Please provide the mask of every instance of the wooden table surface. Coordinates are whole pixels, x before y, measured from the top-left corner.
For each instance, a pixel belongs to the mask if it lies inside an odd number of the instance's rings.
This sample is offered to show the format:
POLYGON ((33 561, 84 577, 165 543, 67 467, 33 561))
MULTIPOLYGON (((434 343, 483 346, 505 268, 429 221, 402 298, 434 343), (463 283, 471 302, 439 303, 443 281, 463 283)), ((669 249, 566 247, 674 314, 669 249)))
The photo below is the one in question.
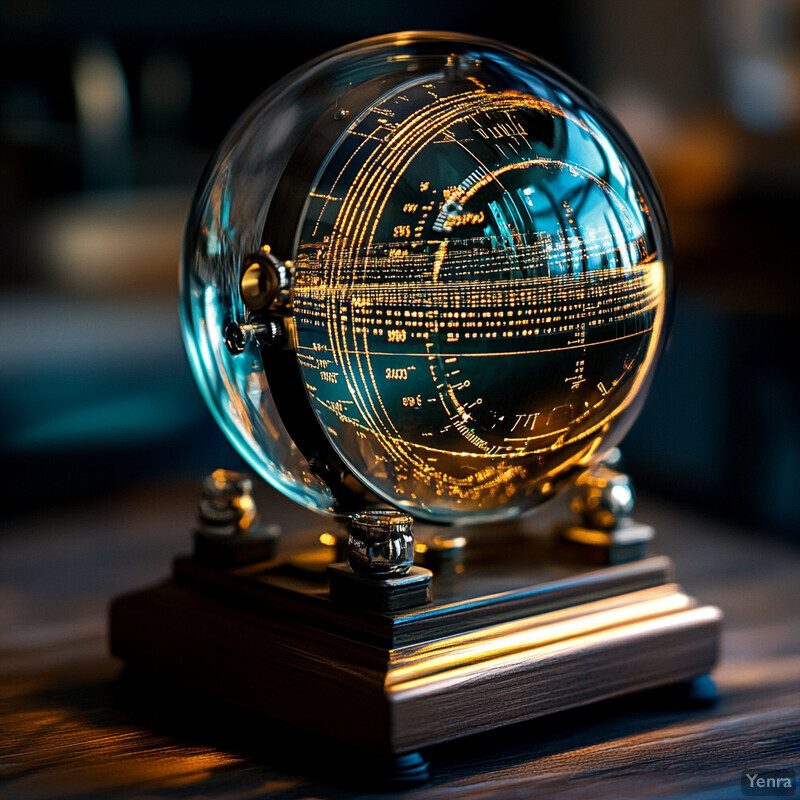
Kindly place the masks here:
MULTIPOLYGON (((167 575, 172 556, 187 551, 198 487, 180 484, 133 490, 60 509, 35 509, 4 522, 0 534, 0 800, 63 798, 218 798, 224 800, 375 797, 393 797, 359 781, 360 756, 326 740, 214 704, 128 672, 106 652, 106 610, 113 595, 153 583, 167 575)), ((700 601, 720 606, 725 614, 722 661, 715 674, 721 700, 709 709, 686 709, 662 692, 617 700, 428 749, 433 776, 427 785, 406 791, 408 798, 558 797, 591 798, 741 798, 741 772, 800 768, 800 551, 798 547, 642 498, 636 516, 655 525, 659 534, 651 551, 673 557, 679 582, 700 601)), ((285 529, 312 527, 318 519, 267 493, 261 503, 262 516, 279 520, 285 529)))

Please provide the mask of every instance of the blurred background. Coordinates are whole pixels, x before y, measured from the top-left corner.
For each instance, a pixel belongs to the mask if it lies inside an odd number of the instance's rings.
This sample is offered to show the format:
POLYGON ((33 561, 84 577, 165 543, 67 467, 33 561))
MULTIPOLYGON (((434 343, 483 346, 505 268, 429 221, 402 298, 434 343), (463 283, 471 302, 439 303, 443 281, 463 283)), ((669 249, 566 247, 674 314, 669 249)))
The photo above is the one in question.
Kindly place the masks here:
POLYGON ((0 0, 0 237, 0 449, 3 507, 12 510, 74 500, 155 480, 191 480, 218 466, 242 465, 208 414, 189 372, 177 320, 177 268, 185 216, 203 166, 242 110, 275 80, 312 57, 359 38, 405 29, 453 30, 493 37, 529 50, 566 71, 592 90, 621 119, 645 155, 663 192, 674 234, 678 296, 672 335, 644 413, 622 446, 626 465, 638 486, 666 498, 782 536, 800 537, 800 432, 797 329, 800 286, 796 241, 800 228, 800 0, 587 0, 533 5, 535 23, 526 25, 493 0, 453 3, 407 0, 169 2, 164 0, 0 0))

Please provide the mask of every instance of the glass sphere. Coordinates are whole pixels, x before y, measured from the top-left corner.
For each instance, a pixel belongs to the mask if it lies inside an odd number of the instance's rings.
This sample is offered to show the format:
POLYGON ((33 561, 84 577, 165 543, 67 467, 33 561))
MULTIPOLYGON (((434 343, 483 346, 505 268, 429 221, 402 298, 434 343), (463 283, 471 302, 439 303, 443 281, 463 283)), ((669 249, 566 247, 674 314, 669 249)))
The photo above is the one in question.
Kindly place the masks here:
POLYGON ((583 88, 535 57, 489 40, 446 34, 405 33, 372 39, 332 52, 294 72, 255 102, 229 133, 201 181, 189 218, 183 254, 182 305, 184 336, 195 376, 217 421, 238 450, 267 481, 301 504, 324 513, 345 514, 390 505, 428 522, 464 524, 513 517, 537 506, 616 446, 639 411, 663 341, 670 302, 670 243, 661 201, 644 163, 621 127, 583 88))

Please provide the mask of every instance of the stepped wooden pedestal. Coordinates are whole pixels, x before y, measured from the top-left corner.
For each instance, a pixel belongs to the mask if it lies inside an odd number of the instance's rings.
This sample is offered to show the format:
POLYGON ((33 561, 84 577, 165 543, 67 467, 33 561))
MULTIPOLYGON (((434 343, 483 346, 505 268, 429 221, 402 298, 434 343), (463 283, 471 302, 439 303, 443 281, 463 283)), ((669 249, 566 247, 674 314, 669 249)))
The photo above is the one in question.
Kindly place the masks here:
POLYGON ((577 570, 561 564, 536 567, 531 584, 505 588, 519 580, 520 562, 510 568, 510 576, 496 568, 434 582, 433 603, 396 613, 380 613, 331 601, 325 579, 304 575, 289 563, 270 563, 232 569, 213 568, 188 557, 176 560, 172 578, 159 586, 118 598, 111 607, 111 649, 128 662, 217 697, 404 762, 412 779, 424 773, 411 753, 431 745, 630 692, 687 681, 708 674, 717 661, 721 615, 717 608, 698 605, 672 581, 672 565, 667 558, 655 557, 615 567, 577 570))

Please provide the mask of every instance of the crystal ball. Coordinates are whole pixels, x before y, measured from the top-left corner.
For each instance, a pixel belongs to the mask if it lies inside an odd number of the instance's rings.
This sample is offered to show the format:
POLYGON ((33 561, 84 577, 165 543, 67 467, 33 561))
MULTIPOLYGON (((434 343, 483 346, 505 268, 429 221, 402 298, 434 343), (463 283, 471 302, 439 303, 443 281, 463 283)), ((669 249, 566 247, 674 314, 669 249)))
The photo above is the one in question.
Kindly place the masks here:
POLYGON ((182 273, 182 326, 193 373, 217 422, 244 458, 272 485, 305 507, 336 516, 390 506, 426 522, 466 524, 511 518, 536 507, 597 462, 624 437, 640 409, 664 340, 671 304, 671 253, 662 201, 645 164, 621 126, 588 92, 557 70, 525 52, 482 38, 438 33, 404 33, 370 39, 330 53, 295 71, 260 97, 234 126, 209 165, 197 191, 186 228, 182 273))

